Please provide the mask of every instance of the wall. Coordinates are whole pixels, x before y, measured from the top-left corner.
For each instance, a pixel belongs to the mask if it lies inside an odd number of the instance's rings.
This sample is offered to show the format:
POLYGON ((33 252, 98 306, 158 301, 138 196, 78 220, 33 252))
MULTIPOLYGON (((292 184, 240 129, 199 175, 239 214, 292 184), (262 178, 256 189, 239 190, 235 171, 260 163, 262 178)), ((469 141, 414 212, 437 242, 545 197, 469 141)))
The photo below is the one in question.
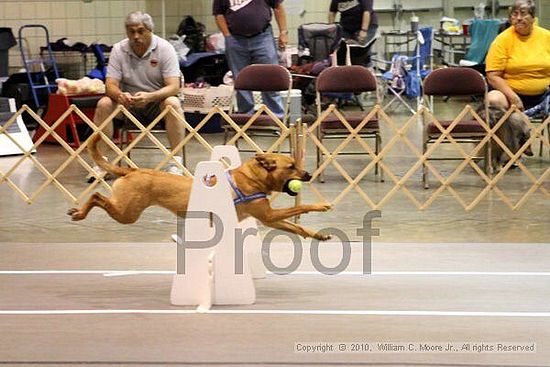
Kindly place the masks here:
POLYGON ((538 6, 539 16, 541 20, 541 25, 547 29, 550 29, 550 0, 541 0, 538 2, 538 6))
MULTIPOLYGON (((40 23, 46 25, 51 33, 50 37, 52 41, 65 37, 74 42, 79 41, 87 44, 94 42, 109 44, 116 42, 124 37, 123 19, 128 12, 139 9, 144 9, 152 15, 156 24, 156 33, 162 35, 163 26, 162 19, 162 0, 94 0, 90 3, 85 3, 81 0, 41 1, 19 0, 21 1, 0 0, 0 27, 13 27, 15 35, 20 26, 31 23, 40 23)), ((381 29, 407 29, 412 8, 420 18, 420 24, 438 26, 439 21, 444 14, 442 9, 447 9, 447 13, 461 20, 473 17, 472 6, 484 0, 375 0, 375 9, 378 9, 381 29), (405 9, 400 18, 396 19, 393 11, 394 1, 405 9)), ((175 33, 180 22, 187 15, 192 15, 196 20, 205 24, 208 33, 218 31, 211 13, 212 0, 165 0, 165 24, 166 36, 175 33)), ((311 22, 326 22, 330 0, 285 0, 288 10, 289 35, 291 44, 296 44, 297 40, 296 27, 301 24, 311 22), (299 15, 299 8, 306 11, 299 15)), ((550 0, 538 0, 541 25, 549 26, 548 10, 542 13, 542 9, 550 8, 550 0)), ((10 69, 13 71, 21 67, 21 58, 17 46, 10 50, 10 69)), ((29 34, 28 40, 32 52, 37 53, 40 46, 44 45, 44 38, 36 34, 29 34)), ((506 9, 501 9, 497 17, 506 17, 506 9)), ((513 0, 500 0, 500 4, 509 4, 513 0)))
MULTIPOLYGON (((187 15, 192 15, 196 21, 203 23, 206 27, 208 33, 212 33, 218 31, 212 15, 212 0, 188 0, 170 1, 165 1, 166 27, 166 32, 168 35, 174 33, 182 19, 187 15)), ((297 43, 297 36, 296 29, 300 24, 312 22, 326 22, 327 19, 330 0, 285 0, 288 11, 287 12, 290 42, 297 43), (298 14, 297 7, 306 11, 302 14, 298 14)), ((387 1, 375 1, 375 8, 386 10, 379 13, 380 23, 383 29, 391 29, 400 28, 405 29, 408 25, 408 20, 411 15, 409 11, 405 11, 401 20, 397 22, 394 21, 394 13, 389 11, 392 7, 391 3, 387 1)), ((435 10, 428 10, 424 4, 424 9, 416 12, 421 18, 421 21, 425 24, 437 25, 443 13, 442 8, 435 10)), ((162 0, 147 0, 147 10, 154 18, 160 30, 162 8, 162 0)), ((421 0, 420 3, 428 4, 433 4, 434 0, 421 0)), ((410 8, 413 5, 405 6, 404 4, 404 9, 410 8)))
MULTIPOLYGON (((110 44, 119 40, 124 36, 123 20, 125 15, 131 11, 145 8, 146 0, 95 0, 90 3, 85 3, 81 0, 49 1, 10 1, 0 0, 0 27, 11 27, 16 37, 19 27, 26 24, 44 24, 50 32, 50 40, 53 42, 66 36, 70 42, 83 42, 87 44, 95 42, 110 44)), ((39 51, 39 47, 46 45, 44 33, 31 30, 24 30, 32 54, 36 55, 39 51)), ((12 72, 20 68, 22 64, 19 47, 15 46, 10 51, 9 65, 12 72)))
MULTIPOLYGON (((166 24, 166 34, 170 35, 176 32, 179 24, 186 15, 192 15, 196 21, 203 23, 206 27, 208 33, 218 32, 212 13, 212 0, 188 0, 170 1, 166 0, 165 4, 166 24)), ((297 28, 300 24, 312 22, 327 22, 330 0, 285 0, 287 11, 287 17, 289 32, 289 39, 291 44, 297 44, 297 28), (302 8, 305 12, 299 13, 302 8)), ((396 22, 394 18, 394 13, 388 10, 393 6, 386 0, 387 3, 375 1, 375 7, 386 10, 379 13, 379 18, 381 29, 393 29, 400 28, 405 30, 408 26, 411 12, 405 11, 401 19, 396 22)), ((432 10, 425 9, 415 12, 420 17, 422 24, 428 24, 437 25, 443 13, 442 9, 432 10)), ((147 10, 154 17, 158 30, 160 30, 162 10, 162 0, 147 0, 147 10)), ((420 3, 428 1, 431 5, 434 0, 421 0, 420 3)), ((277 29, 274 20, 274 29, 277 29)))

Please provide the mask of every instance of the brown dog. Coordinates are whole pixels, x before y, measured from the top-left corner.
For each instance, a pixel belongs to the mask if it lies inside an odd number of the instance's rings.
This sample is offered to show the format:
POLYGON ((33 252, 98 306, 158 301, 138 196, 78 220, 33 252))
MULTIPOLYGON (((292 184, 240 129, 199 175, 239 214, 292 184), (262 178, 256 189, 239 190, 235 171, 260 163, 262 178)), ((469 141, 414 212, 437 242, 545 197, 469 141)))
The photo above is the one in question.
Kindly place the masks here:
MULTIPOLYGON (((523 120, 519 112, 513 112, 505 122, 501 124, 500 128, 495 132, 499 138, 509 149, 514 154, 519 151, 522 146, 527 142, 530 137, 530 128, 523 120)), ((491 145, 492 166, 498 170, 510 160, 511 158, 498 143, 492 140, 491 145)), ((505 114, 507 111, 499 107, 489 106, 488 110, 489 114, 489 123, 492 129, 498 122, 505 114)), ((522 154, 529 156, 534 155, 529 144, 522 154)), ((480 108, 479 113, 481 118, 485 119, 485 110, 480 108)))
MULTIPOLYGON (((148 169, 126 168, 113 165, 103 158, 97 146, 100 136, 96 135, 92 139, 88 148, 93 159, 102 169, 119 177, 112 185, 113 195, 109 198, 97 192, 80 208, 72 208, 67 213, 75 221, 83 220, 94 206, 100 206, 115 220, 123 224, 134 223, 146 208, 152 206, 162 206, 177 215, 184 216, 187 208, 193 178, 148 169)), ((307 172, 296 167, 293 158, 279 154, 268 153, 258 155, 231 172, 236 187, 245 195, 260 193, 268 195, 275 191, 285 193, 288 189, 288 182, 293 179, 308 181, 311 177, 307 172)), ((236 209, 239 221, 249 216, 253 216, 267 226, 298 234, 305 238, 312 237, 321 240, 329 239, 330 235, 318 233, 287 220, 288 218, 313 211, 324 212, 330 209, 332 205, 323 203, 308 205, 300 205, 292 208, 278 209, 271 208, 268 198, 259 198, 236 205, 236 209)))

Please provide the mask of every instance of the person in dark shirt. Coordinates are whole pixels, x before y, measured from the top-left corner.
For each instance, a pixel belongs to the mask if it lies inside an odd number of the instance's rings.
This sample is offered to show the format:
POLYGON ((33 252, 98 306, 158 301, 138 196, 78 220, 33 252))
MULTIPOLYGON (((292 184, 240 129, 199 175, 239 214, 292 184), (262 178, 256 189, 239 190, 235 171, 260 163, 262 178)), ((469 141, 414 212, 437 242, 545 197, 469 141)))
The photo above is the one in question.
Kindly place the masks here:
MULTIPOLYGON (((278 64, 278 56, 271 25, 272 8, 279 30, 278 45, 279 49, 285 49, 288 41, 288 34, 285 11, 283 5, 283 0, 213 0, 213 13, 218 27, 225 37, 225 52, 228 63, 234 77, 238 75, 239 71, 248 65, 256 63, 263 64, 278 64)), ((279 116, 283 115, 284 111, 280 96, 275 92, 263 92, 262 97, 263 101, 272 112, 279 116)), ((252 113, 254 109, 254 101, 251 91, 240 91, 237 95, 237 102, 240 113, 252 113)))
POLYGON ((363 44, 369 41, 375 36, 378 26, 377 14, 373 11, 373 0, 332 0, 330 6, 328 19, 330 23, 335 23, 336 13, 340 13, 340 23, 344 32, 344 38, 356 40, 359 43, 363 44))

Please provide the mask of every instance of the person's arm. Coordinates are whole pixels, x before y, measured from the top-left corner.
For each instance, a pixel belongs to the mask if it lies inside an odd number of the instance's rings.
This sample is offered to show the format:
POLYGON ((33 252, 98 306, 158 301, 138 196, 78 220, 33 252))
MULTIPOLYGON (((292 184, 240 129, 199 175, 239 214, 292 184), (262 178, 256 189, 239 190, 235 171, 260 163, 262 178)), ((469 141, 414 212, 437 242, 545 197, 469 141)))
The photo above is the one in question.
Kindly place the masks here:
POLYGON ((336 17, 336 15, 338 11, 338 4, 336 0, 331 0, 329 7, 328 20, 329 23, 335 23, 336 17))
POLYGON ((230 31, 228 27, 227 22, 224 15, 220 14, 216 15, 215 16, 215 21, 219 29, 225 37, 227 37, 231 35, 230 31))
POLYGON ((370 26, 372 18, 372 15, 374 11, 373 4, 373 0, 361 0, 361 6, 363 11, 362 15, 361 24, 361 28, 358 35, 358 42, 366 42, 368 35, 368 30, 370 26))
POLYGON ((365 11, 363 12, 361 28, 359 32, 358 39, 358 41, 362 42, 365 41, 368 35, 368 30, 370 23, 370 19, 371 19, 369 11, 365 11))
POLYGON ((503 77, 504 73, 503 71, 487 71, 487 78, 490 85, 495 89, 503 93, 510 105, 514 104, 521 110, 525 109, 521 100, 517 94, 512 90, 506 81, 503 77))
POLYGON ((168 77, 164 79, 165 86, 158 90, 151 92, 138 92, 131 98, 135 106, 139 107, 143 107, 149 103, 154 102, 158 102, 162 101, 171 96, 175 96, 178 94, 180 87, 180 77, 168 77))
POLYGON ((120 82, 118 79, 107 77, 105 83, 106 92, 105 94, 109 97, 115 102, 124 106, 127 107, 133 104, 132 98, 131 94, 127 92, 123 92, 120 88, 120 82))
POLYGON ((106 90, 105 93, 114 102, 122 105, 128 108, 132 103, 132 97, 130 93, 121 91, 120 82, 122 79, 122 64, 123 54, 121 51, 121 46, 119 42, 113 46, 110 55, 107 70, 107 75, 105 85, 106 90))
POLYGON ((279 30, 278 45, 280 49, 285 49, 288 42, 288 30, 287 26, 286 13, 282 2, 279 2, 274 9, 274 14, 279 30))

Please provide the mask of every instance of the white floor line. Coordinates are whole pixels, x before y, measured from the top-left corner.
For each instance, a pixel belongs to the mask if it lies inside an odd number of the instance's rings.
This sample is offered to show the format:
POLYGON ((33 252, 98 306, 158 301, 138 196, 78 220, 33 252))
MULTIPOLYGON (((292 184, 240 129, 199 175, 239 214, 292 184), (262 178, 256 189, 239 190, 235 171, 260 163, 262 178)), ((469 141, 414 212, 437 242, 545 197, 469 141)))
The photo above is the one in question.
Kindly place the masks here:
POLYGON ((496 312, 482 311, 478 312, 472 311, 432 311, 392 310, 237 310, 225 309, 203 310, 199 312, 195 309, 168 309, 162 310, 145 309, 141 310, 137 309, 123 309, 101 310, 83 309, 81 310, 0 310, 0 316, 11 315, 41 315, 45 316, 50 315, 99 315, 144 314, 163 315, 194 314, 201 313, 227 315, 303 315, 326 316, 399 316, 436 317, 506 317, 510 318, 514 317, 529 318, 550 318, 550 312, 496 312))
POLYGON ((110 271, 104 273, 103 276, 108 277, 122 276, 141 275, 174 275, 176 271, 110 271))
MULTIPOLYGON (((497 271, 493 272, 487 271, 374 271, 365 275, 385 276, 392 275, 429 275, 462 276, 466 275, 467 276, 550 276, 550 272, 527 272, 523 271, 513 272, 505 272, 497 271)), ((319 272, 315 271, 298 271, 290 274, 291 275, 323 275, 319 272)), ((364 273, 360 271, 351 271, 347 272, 343 272, 335 275, 364 275, 364 273)))
MULTIPOLYGON (((417 276, 550 276, 550 272, 522 271, 513 272, 493 271, 495 272, 487 271, 375 271, 369 274, 365 274, 360 271, 349 271, 336 274, 341 276, 358 275, 391 276, 402 276, 406 275, 417 276)), ((75 275, 99 274, 107 277, 116 276, 145 275, 174 275, 175 271, 147 270, 28 270, 14 271, 9 270, 7 271, 0 271, 0 275, 54 275, 58 274, 75 275)), ((296 271, 288 275, 311 276, 323 276, 322 273, 315 271, 296 271)), ((269 276, 275 274, 268 272, 269 276)))
MULTIPOLYGON (((371 244, 372 247, 401 246, 408 247, 417 245, 424 246, 479 246, 484 247, 497 245, 505 247, 512 246, 521 246, 523 249, 526 246, 542 246, 546 247, 550 242, 380 242, 376 241, 371 244)), ((65 246, 69 245, 73 247, 76 245, 93 246, 98 245, 114 245, 118 246, 123 245, 133 246, 140 245, 146 246, 155 245, 167 245, 172 246, 174 242, 166 242, 78 242, 74 243, 60 242, 44 242, 40 243, 18 242, 0 242, 0 246, 10 247, 25 246, 65 246)), ((363 246, 364 242, 360 240, 349 240, 351 246, 363 246)), ((152 221, 152 223, 161 223, 174 224, 178 221, 161 220, 152 221)), ((273 246, 292 244, 291 242, 277 241, 272 241, 273 246)), ((327 241, 322 244, 333 245, 331 244, 341 245, 341 241, 327 241)), ((304 247, 310 245, 312 241, 304 241, 304 247)))
POLYGON ((24 270, 22 271, 0 271, 0 275, 54 275, 58 274, 63 275, 94 275, 115 276, 138 275, 171 275, 175 274, 175 271, 147 270, 24 270))

